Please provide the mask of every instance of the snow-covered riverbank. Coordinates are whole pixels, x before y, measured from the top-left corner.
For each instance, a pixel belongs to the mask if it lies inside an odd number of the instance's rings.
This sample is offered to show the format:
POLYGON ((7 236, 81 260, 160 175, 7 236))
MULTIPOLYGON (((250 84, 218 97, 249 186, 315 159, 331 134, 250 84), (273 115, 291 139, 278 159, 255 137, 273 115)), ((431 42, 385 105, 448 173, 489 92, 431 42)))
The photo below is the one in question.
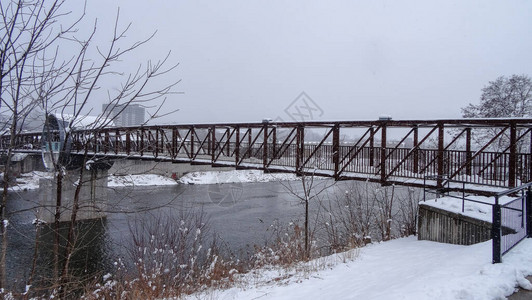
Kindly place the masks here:
POLYGON ((178 184, 174 179, 159 175, 151 174, 144 174, 140 175, 134 175, 118 176, 110 175, 108 178, 108 187, 122 187, 145 186, 161 186, 174 185, 178 184))
MULTIPOLYGON (((299 178, 294 174, 277 173, 275 174, 266 174, 259 170, 235 170, 231 171, 218 171, 196 172, 189 173, 177 180, 165 176, 152 174, 130 175, 121 176, 109 175, 108 180, 108 187, 114 187, 151 186, 164 186, 180 184, 213 184, 232 183, 284 181, 296 180, 299 178)), ((52 178, 53 174, 49 172, 45 172, 33 171, 33 172, 22 174, 17 180, 17 184, 11 187, 11 190, 16 191, 30 190, 39 188, 39 180, 42 178, 52 178)))
POLYGON ((218 171, 195 172, 189 173, 180 178, 179 182, 186 184, 211 184, 232 183, 255 182, 287 181, 297 180, 298 178, 295 174, 281 173, 267 174, 259 170, 233 170, 231 171, 224 171, 216 172, 218 171))
POLYGON ((32 172, 20 174, 22 175, 16 179, 16 185, 11 186, 9 190, 16 191, 33 190, 39 188, 39 180, 46 178, 53 178, 53 173, 47 172, 36 171, 32 171, 32 172))
MULTIPOLYGON (((515 291, 517 287, 532 289, 532 284, 524 278, 532 273, 532 239, 527 239, 513 249, 503 257, 503 264, 491 264, 491 241, 469 246, 461 246, 425 241, 418 241, 416 237, 408 237, 362 247, 352 261, 342 262, 342 254, 331 256, 328 260, 338 262, 334 266, 310 272, 292 272, 281 269, 267 270, 259 270, 242 276, 233 288, 221 291, 210 291, 189 297, 189 299, 211 298, 216 299, 369 299, 377 300, 402 299, 408 300, 437 299, 456 299, 479 300, 504 299, 515 291)), ((326 259, 309 262, 304 270, 319 269, 326 259)))

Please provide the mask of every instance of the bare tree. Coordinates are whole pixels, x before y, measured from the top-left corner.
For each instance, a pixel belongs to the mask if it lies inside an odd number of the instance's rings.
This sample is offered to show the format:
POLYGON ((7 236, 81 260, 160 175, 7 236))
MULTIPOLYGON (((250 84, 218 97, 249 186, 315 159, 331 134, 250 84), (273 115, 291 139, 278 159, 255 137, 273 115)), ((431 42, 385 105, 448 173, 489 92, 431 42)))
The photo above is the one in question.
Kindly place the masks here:
POLYGON ((338 187, 334 197, 330 200, 324 208, 324 216, 326 221, 324 228, 326 236, 329 245, 333 251, 341 251, 350 248, 363 245, 370 241, 373 226, 376 207, 376 198, 373 197, 375 185, 368 182, 352 182, 349 186, 345 187, 345 191, 338 187))
MULTIPOLYGON (((93 92, 99 88, 101 82, 110 76, 125 75, 109 70, 111 65, 123 59, 126 55, 148 42, 151 38, 136 42, 131 45, 120 45, 121 40, 126 36, 129 26, 121 30, 118 23, 119 17, 117 13, 112 39, 106 51, 98 47, 100 60, 87 58, 87 51, 89 51, 92 40, 97 28, 95 26, 92 34, 86 42, 80 42, 80 52, 76 59, 77 63, 70 68, 69 76, 75 80, 74 84, 62 87, 60 95, 55 101, 46 103, 45 111, 49 114, 55 114, 68 125, 64 129, 64 141, 59 158, 54 160, 54 154, 50 155, 57 182, 55 224, 59 223, 61 218, 62 200, 63 196, 61 192, 65 170, 70 162, 68 158, 70 137, 79 125, 86 117, 93 92)), ((158 77, 171 71, 175 66, 166 67, 168 55, 163 60, 153 63, 149 61, 146 66, 139 66, 135 72, 127 75, 119 90, 115 90, 113 95, 110 94, 108 107, 120 107, 120 112, 132 104, 150 102, 168 96, 176 82, 154 88, 150 84, 158 77)), ((83 151, 81 163, 79 167, 78 179, 71 209, 71 215, 66 247, 63 255, 65 259, 59 279, 62 289, 65 289, 68 277, 69 260, 74 249, 75 235, 74 228, 78 212, 80 208, 80 192, 85 180, 84 175, 88 162, 98 160, 88 154, 88 145, 94 142, 95 135, 85 137, 82 147, 83 151)), ((111 125, 114 118, 109 115, 110 111, 104 111, 100 116, 84 125, 82 129, 89 129, 95 132, 111 125)), ((162 107, 162 102, 158 107, 162 107)))
POLYGON ((10 138, 7 150, 4 168, 2 201, 0 205, 0 218, 3 225, 1 230, 2 236, 2 251, 0 257, 0 288, 5 286, 5 263, 7 247, 7 231, 6 227, 8 223, 5 209, 7 202, 7 194, 10 177, 11 159, 16 138, 29 114, 39 103, 39 92, 35 87, 35 80, 42 76, 47 77, 48 68, 50 64, 46 52, 54 47, 56 43, 65 36, 73 32, 73 28, 79 19, 69 25, 63 24, 63 27, 58 27, 56 23, 63 14, 59 11, 64 1, 54 1, 45 4, 44 1, 17 1, 13 0, 0 3, 0 16, 1 20, 0 33, 0 108, 4 116, 2 124, 2 134, 8 134, 10 138))
POLYGON ((402 195, 398 197, 399 209, 398 217, 399 221, 399 229, 402 236, 407 236, 416 234, 417 230, 417 226, 418 204, 421 199, 421 190, 413 188, 408 188, 406 195, 402 195))
MULTIPOLYGON (((157 79, 174 69, 176 65, 167 66, 169 54, 161 60, 155 62, 149 61, 128 75, 112 68, 137 49, 150 41, 153 36, 128 44, 123 44, 130 25, 120 28, 118 12, 112 35, 111 42, 106 45, 95 45, 95 37, 98 29, 96 20, 90 33, 85 37, 79 37, 76 28, 84 17, 84 11, 72 22, 70 13, 63 8, 65 0, 48 1, 38 0, 11 0, 0 3, 0 16, 2 24, 0 31, 0 108, 4 115, 2 133, 10 136, 9 145, 4 145, 7 150, 7 159, 4 168, 3 196, 0 208, 0 215, 2 223, 2 251, 0 257, 0 288, 5 287, 5 263, 7 248, 7 231, 8 217, 5 210, 8 199, 8 189, 10 162, 16 140, 30 112, 39 108, 45 116, 52 115, 66 124, 63 130, 64 141, 68 141, 73 131, 83 123, 85 129, 97 130, 112 125, 113 118, 106 112, 89 122, 82 122, 91 111, 90 106, 97 90, 105 88, 104 83, 111 78, 124 78, 120 88, 108 91, 109 108, 118 107, 123 110, 133 103, 149 104, 155 107, 152 117, 157 117, 166 97, 178 82, 157 84, 157 79), (75 49, 69 57, 60 51, 59 48, 75 49)), ((68 272, 68 260, 71 256, 75 239, 73 227, 80 206, 79 199, 80 189, 84 182, 85 165, 92 159, 85 150, 79 170, 78 185, 73 196, 74 201, 71 210, 71 226, 68 232, 68 242, 63 255, 66 259, 57 281, 63 282, 68 272)), ((63 176, 70 162, 68 158, 69 142, 64 142, 58 156, 53 154, 52 147, 48 147, 57 185, 56 190, 55 225, 57 229, 61 217, 63 176)), ((49 128, 45 135, 59 134, 49 128)), ((86 143, 91 143, 91 138, 87 136, 86 143)))
MULTIPOLYGON (((307 260, 310 259, 311 247, 311 241, 312 233, 317 227, 311 228, 310 221, 311 217, 310 212, 310 206, 314 201, 319 205, 321 195, 336 183, 334 182, 319 180, 313 174, 309 175, 301 175, 301 191, 290 182, 281 183, 289 193, 297 199, 304 207, 304 255, 303 259, 307 260)), ((320 215, 318 210, 315 216, 316 223, 320 215)))
POLYGON ((377 209, 375 215, 376 225, 381 235, 381 239, 385 241, 392 239, 392 224, 394 217, 396 213, 394 210, 395 190, 395 186, 393 185, 389 188, 384 186, 376 190, 373 196, 377 205, 377 209))

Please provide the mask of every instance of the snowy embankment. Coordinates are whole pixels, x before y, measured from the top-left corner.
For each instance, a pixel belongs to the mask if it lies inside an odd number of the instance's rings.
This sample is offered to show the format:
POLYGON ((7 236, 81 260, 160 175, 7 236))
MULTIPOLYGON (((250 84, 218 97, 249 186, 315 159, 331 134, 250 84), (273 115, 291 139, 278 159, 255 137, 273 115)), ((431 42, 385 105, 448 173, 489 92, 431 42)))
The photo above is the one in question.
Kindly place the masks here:
MULTIPOLYGON (((160 175, 151 174, 129 175, 121 176, 109 175, 108 180, 108 187, 115 187, 150 186, 160 186, 175 185, 179 183, 188 184, 217 184, 226 183, 249 182, 262 182, 279 181, 298 180, 297 176, 293 174, 275 173, 277 174, 266 174, 258 170, 234 170, 232 171, 220 171, 194 172, 186 174, 177 181, 171 178, 160 175)), ((39 188, 39 179, 44 178, 52 178, 53 174, 49 172, 45 172, 33 171, 33 172, 22 174, 17 180, 17 184, 10 188, 15 191, 30 190, 39 188)))
MULTIPOLYGON (((337 264, 324 270, 307 273, 302 277, 300 272, 295 272, 289 277, 285 271, 280 269, 276 271, 266 270, 243 275, 237 282, 237 287, 221 291, 209 291, 196 295, 192 295, 190 299, 209 297, 220 299, 380 299, 419 299, 464 299, 473 300, 504 299, 515 291, 517 287, 532 289, 532 285, 524 278, 532 273, 532 239, 526 239, 503 257, 503 264, 491 264, 491 241, 469 246, 452 245, 426 241, 418 241, 414 236, 381 243, 369 245, 359 250, 359 254, 352 261, 337 264)), ((342 254, 329 257, 331 261, 340 260, 342 254)), ((309 262, 309 268, 321 263, 309 262)))
POLYGON ((294 174, 284 173, 266 174, 259 170, 233 170, 231 171, 219 171, 192 172, 185 175, 179 179, 180 182, 186 184, 211 184, 232 183, 255 182, 287 181, 296 180, 299 178, 294 174))
MULTIPOLYGON (((150 174, 144 174, 140 175, 115 176, 113 175, 108 176, 108 187, 121 187, 144 186, 157 186, 174 185, 179 184, 174 180, 165 176, 150 174)), ((17 184, 10 187, 12 191, 34 190, 39 188, 39 180, 42 178, 53 178, 53 173, 49 172, 32 171, 32 172, 22 174, 17 180, 17 184)))
POLYGON ((53 174, 49 172, 34 171, 27 173, 21 174, 19 178, 15 179, 17 184, 10 187, 10 190, 14 191, 33 190, 39 188, 39 180, 42 178, 53 178, 53 174))
POLYGON ((158 186, 175 185, 178 183, 171 178, 159 175, 151 174, 144 174, 140 175, 132 175, 120 176, 110 175, 108 178, 108 187, 121 187, 144 186, 158 186))

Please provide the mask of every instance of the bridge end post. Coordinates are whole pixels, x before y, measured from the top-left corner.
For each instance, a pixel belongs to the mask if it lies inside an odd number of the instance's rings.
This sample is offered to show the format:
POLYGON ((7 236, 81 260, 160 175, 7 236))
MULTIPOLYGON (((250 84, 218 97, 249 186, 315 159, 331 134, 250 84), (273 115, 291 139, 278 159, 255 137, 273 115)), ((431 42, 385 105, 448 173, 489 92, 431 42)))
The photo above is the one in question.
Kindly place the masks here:
POLYGON ((380 174, 380 178, 381 184, 384 184, 386 180, 386 159, 387 139, 387 130, 386 121, 383 121, 383 123, 381 127, 381 139, 380 160, 380 167, 381 165, 380 174))
POLYGON ((277 158, 277 132, 276 127, 272 127, 271 129, 272 133, 272 141, 271 145, 272 149, 271 151, 272 155, 271 154, 272 160, 278 159, 277 158))
MULTIPOLYGON (((195 159, 195 145, 194 147, 195 142, 195 138, 196 132, 195 134, 195 129, 192 125, 189 129, 190 137, 190 151, 189 158, 192 162, 193 159, 195 159)), ((186 139, 185 142, 186 144, 186 139)))
POLYGON ((178 141, 178 132, 177 128, 172 128, 172 142, 171 149, 170 153, 172 161, 175 161, 175 159, 177 156, 177 152, 178 144, 177 139, 178 141))
POLYGON ((126 133, 126 154, 129 156, 131 153, 131 135, 129 129, 126 133))
POLYGON ((472 174, 472 157, 471 138, 471 127, 467 127, 466 130, 466 158, 465 158, 467 163, 466 168, 466 175, 471 176, 472 174))
POLYGON ((304 128, 301 124, 297 126, 296 139, 296 152, 295 171, 297 176, 301 176, 302 174, 302 165, 301 167, 304 149, 304 128))
POLYGON ((241 127, 237 126, 235 128, 235 135, 236 133, 235 142, 235 147, 234 151, 235 161, 235 168, 238 168, 240 160, 240 128, 241 127))
POLYGON ((511 122, 510 127, 510 141, 508 175, 508 184, 510 188, 512 188, 516 186, 516 180, 517 158, 517 133, 516 124, 515 122, 511 122))
POLYGON ((332 150, 333 152, 334 173, 334 179, 337 180, 339 179, 339 156, 340 158, 339 149, 339 143, 340 129, 339 124, 335 124, 333 130, 332 150))
POLYGON ((264 171, 266 171, 268 164, 268 137, 269 139, 268 130, 268 123, 264 124, 263 137, 263 153, 262 157, 263 161, 263 167, 264 171))
POLYGON ((208 141, 209 154, 211 155, 211 163, 214 164, 215 162, 216 156, 215 152, 217 148, 216 141, 216 128, 213 124, 210 129, 210 133, 208 141))
POLYGON ((419 139, 419 127, 417 124, 413 126, 413 141, 412 148, 414 152, 413 153, 413 172, 417 174, 419 171, 419 153, 418 149, 419 139))
POLYGON ((438 126, 438 144, 437 165, 437 175, 438 173, 437 182, 437 187, 442 189, 443 185, 444 165, 444 128, 444 127, 443 123, 439 122, 437 126, 438 126))
POLYGON ((375 149, 374 140, 375 130, 373 126, 371 126, 370 129, 370 139, 369 144, 370 142, 369 163, 370 167, 374 167, 375 159, 375 149))

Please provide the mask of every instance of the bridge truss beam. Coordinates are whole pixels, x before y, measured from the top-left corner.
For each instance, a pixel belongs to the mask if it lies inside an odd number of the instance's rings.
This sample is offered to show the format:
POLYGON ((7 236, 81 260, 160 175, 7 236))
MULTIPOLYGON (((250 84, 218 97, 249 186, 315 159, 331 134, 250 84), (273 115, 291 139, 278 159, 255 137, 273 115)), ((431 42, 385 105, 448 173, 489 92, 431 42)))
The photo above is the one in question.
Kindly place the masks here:
MULTIPOLYGON (((75 131, 71 134, 72 154, 83 153, 86 148, 91 155, 163 160, 179 163, 208 164, 215 166, 232 166, 238 169, 259 169, 269 172, 291 172, 301 175, 316 175, 330 177, 340 180, 352 179, 373 181, 388 184, 423 185, 423 177, 437 175, 442 178, 465 181, 472 185, 487 185, 506 188, 532 181, 531 151, 532 143, 532 119, 455 119, 451 120, 395 120, 332 122, 313 122, 194 124, 111 128, 75 131)), ((42 133, 26 133, 16 136, 16 151, 33 151, 42 147, 42 133)), ((7 149, 9 136, 1 136, 0 149, 7 149)), ((442 187, 442 179, 429 184, 442 187)))

